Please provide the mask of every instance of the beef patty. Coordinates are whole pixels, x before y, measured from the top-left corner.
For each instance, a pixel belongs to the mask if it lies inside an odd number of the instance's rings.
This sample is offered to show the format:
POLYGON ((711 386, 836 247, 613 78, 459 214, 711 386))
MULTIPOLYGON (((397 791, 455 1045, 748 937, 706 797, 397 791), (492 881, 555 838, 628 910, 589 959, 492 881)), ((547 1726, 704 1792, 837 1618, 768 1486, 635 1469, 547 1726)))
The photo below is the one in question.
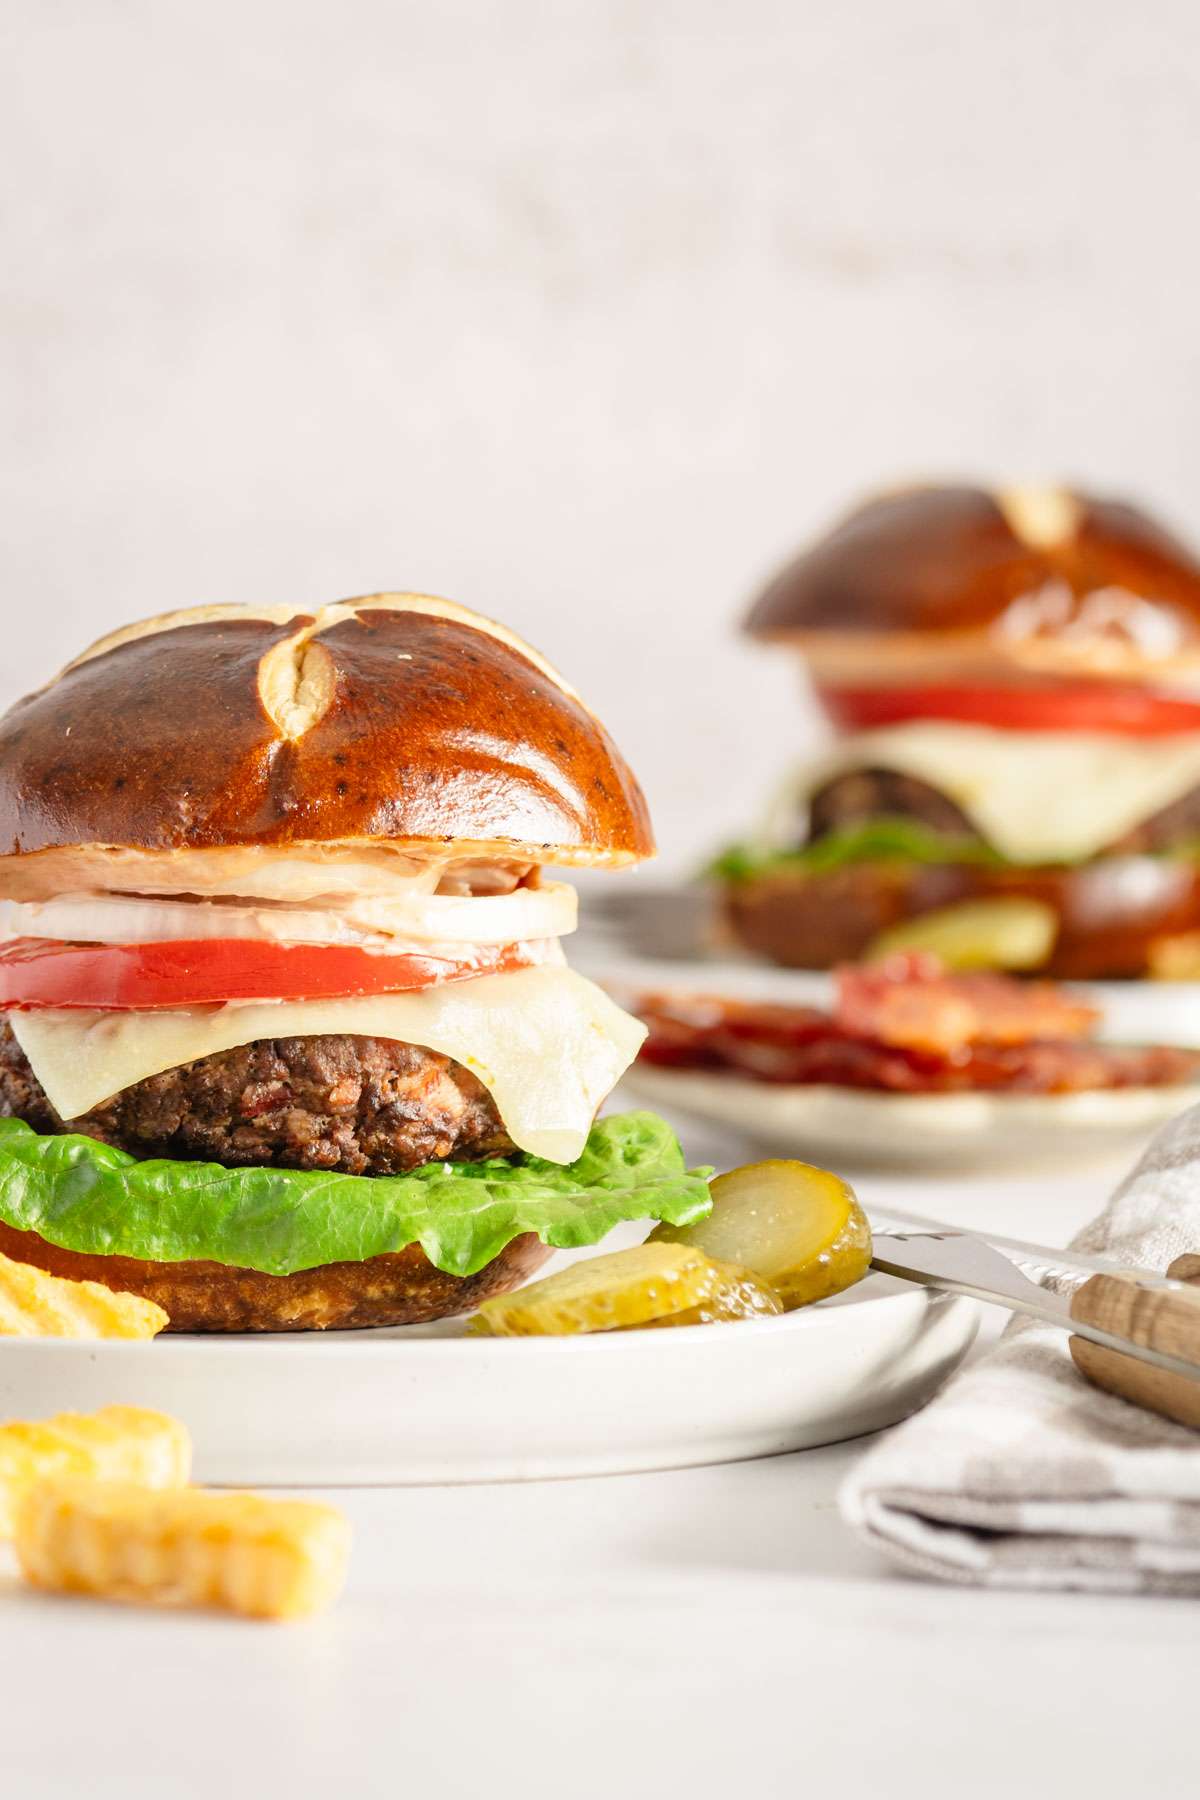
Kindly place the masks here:
POLYGON ((836 831, 853 828, 882 816, 909 818, 924 825, 931 830, 957 838, 978 839, 979 834, 957 804, 933 786, 907 774, 884 768, 868 768, 847 771, 831 779, 811 797, 809 837, 816 839, 836 831))
POLYGON ((364 1175, 399 1174, 435 1160, 480 1160, 509 1153, 514 1148, 487 1089, 464 1067, 435 1051, 391 1040, 343 1034, 261 1040, 194 1061, 139 1082, 78 1119, 63 1121, 52 1107, 6 1020, 0 1017, 0 1116, 19 1117, 42 1133, 80 1132, 144 1157, 158 1156, 218 1162, 227 1166, 266 1165, 364 1175))

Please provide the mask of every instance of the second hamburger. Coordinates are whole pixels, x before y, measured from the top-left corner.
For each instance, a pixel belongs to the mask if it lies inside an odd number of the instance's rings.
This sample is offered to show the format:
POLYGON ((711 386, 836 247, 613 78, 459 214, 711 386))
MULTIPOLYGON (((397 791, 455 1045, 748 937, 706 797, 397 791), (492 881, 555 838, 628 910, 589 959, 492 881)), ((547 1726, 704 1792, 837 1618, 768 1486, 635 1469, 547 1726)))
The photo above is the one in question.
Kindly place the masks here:
POLYGON ((746 627, 754 637, 799 653, 836 735, 833 744, 791 776, 761 833, 718 864, 728 920, 743 943, 783 964, 821 969, 869 953, 884 934, 924 915, 984 903, 1045 924, 1043 948, 1022 964, 1067 977, 1100 977, 1200 971, 1200 564, 1186 547, 1133 505, 1065 490, 928 487, 867 501, 783 571, 752 608, 746 627))

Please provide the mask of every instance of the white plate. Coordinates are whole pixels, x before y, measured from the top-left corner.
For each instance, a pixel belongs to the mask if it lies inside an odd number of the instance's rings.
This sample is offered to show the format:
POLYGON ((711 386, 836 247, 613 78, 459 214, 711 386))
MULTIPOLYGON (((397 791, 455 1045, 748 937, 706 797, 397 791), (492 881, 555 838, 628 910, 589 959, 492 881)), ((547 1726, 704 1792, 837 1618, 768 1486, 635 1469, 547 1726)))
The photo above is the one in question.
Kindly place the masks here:
POLYGON ((836 1086, 771 1084, 724 1072, 673 1070, 636 1062, 623 1079, 624 1090, 637 1099, 738 1132, 745 1139, 787 1154, 829 1161, 839 1168, 886 1167, 913 1169, 943 1167, 982 1169, 1098 1159, 1147 1139, 1158 1125, 1200 1102, 1200 1085, 1082 1092, 1058 1095, 964 1093, 921 1095, 868 1092, 836 1086))
POLYGON ((959 1363, 976 1333, 977 1314, 973 1304, 873 1276, 841 1297, 778 1319, 570 1339, 489 1340, 463 1337, 461 1322, 406 1330, 248 1338, 167 1337, 148 1343, 0 1339, 0 1417, 28 1417, 126 1402, 169 1411, 187 1423, 196 1443, 198 1480, 219 1484, 307 1486, 452 1483, 608 1474, 751 1458, 828 1443, 893 1424, 924 1403, 959 1363))

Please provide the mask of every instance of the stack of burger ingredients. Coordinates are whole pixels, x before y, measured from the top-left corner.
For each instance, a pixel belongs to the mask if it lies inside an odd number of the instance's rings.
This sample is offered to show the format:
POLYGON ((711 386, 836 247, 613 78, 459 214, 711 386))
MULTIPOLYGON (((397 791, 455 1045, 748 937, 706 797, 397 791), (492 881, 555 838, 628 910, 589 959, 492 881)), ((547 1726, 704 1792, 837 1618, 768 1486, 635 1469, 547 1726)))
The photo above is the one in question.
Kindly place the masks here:
POLYGON ((135 624, 95 645, 0 722, 0 1252, 8 1259, 154 1301, 177 1330, 272 1330, 410 1323, 462 1312, 524 1280, 558 1246, 593 1244, 623 1219, 692 1223, 710 1208, 704 1176, 688 1173, 673 1132, 652 1114, 595 1118, 646 1031, 567 964, 561 943, 575 924, 575 893, 546 870, 629 867, 654 852, 644 797, 603 727, 550 665, 505 629, 445 600, 385 593, 320 609, 208 607, 135 624))

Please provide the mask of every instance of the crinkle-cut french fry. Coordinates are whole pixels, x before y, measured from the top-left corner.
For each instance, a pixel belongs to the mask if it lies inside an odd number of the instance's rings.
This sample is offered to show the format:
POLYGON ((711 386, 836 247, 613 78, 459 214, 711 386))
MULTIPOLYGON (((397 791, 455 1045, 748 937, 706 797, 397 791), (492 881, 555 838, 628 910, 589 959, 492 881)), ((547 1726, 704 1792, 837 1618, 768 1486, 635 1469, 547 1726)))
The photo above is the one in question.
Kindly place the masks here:
POLYGON ((148 1605, 217 1607, 262 1619, 291 1619, 313 1614, 331 1603, 342 1586, 349 1549, 349 1524, 337 1510, 314 1502, 192 1489, 169 1492, 66 1476, 36 1484, 18 1502, 15 1537, 17 1559, 25 1578, 38 1587, 148 1605))
POLYGON ((169 1323, 168 1314, 154 1302, 139 1296, 111 1290, 99 1283, 57 1277, 37 1267, 0 1255, 0 1336, 44 1336, 78 1338, 146 1339, 156 1336, 169 1323))
POLYGON ((12 1535, 17 1498, 40 1480, 67 1474, 106 1480, 133 1482, 155 1489, 186 1487, 191 1472, 191 1443, 186 1427, 163 1413, 115 1404, 92 1414, 62 1413, 44 1421, 13 1421, 0 1425, 0 1540, 12 1535))

